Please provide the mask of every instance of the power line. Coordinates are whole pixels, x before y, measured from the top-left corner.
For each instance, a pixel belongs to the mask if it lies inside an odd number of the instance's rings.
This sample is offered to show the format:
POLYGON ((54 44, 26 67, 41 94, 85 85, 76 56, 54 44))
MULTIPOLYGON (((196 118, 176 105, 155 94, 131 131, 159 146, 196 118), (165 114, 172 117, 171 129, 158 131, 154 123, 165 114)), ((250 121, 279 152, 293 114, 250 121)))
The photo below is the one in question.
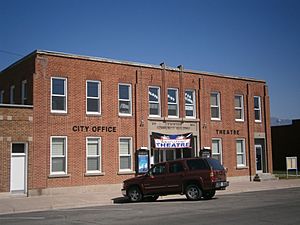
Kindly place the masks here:
POLYGON ((0 52, 3 53, 11 55, 20 56, 24 56, 21 54, 17 53, 4 50, 1 50, 0 48, 0 52))

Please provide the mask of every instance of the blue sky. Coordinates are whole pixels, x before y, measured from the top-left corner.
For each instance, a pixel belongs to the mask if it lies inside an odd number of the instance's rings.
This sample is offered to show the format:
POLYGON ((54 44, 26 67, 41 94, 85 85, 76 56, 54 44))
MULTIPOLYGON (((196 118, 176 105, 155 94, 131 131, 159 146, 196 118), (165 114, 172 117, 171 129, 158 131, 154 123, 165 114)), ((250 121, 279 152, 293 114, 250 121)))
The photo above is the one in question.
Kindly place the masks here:
POLYGON ((296 0, 170 0, 53 0, 28 0, 24 1, 10 0, 0 0, 0 71, 17 60, 36 49, 57 51, 153 64, 164 62, 169 66, 176 67, 181 64, 188 69, 221 73, 266 80, 268 85, 271 99, 271 116, 294 119, 300 118, 300 1, 296 0))

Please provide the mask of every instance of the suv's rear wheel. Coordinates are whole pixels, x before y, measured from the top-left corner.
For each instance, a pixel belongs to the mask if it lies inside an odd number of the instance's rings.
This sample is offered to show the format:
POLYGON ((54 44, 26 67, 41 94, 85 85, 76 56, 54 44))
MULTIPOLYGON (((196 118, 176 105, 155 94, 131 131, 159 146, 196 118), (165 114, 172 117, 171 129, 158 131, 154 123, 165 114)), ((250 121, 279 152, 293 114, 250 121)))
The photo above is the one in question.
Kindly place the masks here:
POLYGON ((186 194, 187 199, 190 200, 194 200, 192 201, 199 200, 202 196, 202 192, 200 188, 195 184, 190 184, 192 185, 188 185, 185 192, 186 194))
POLYGON ((128 196, 130 200, 130 201, 134 202, 138 202, 142 200, 142 194, 140 190, 137 186, 133 186, 135 187, 131 187, 128 192, 128 196))
POLYGON ((204 199, 209 199, 213 198, 216 192, 215 190, 208 190, 210 191, 205 191, 203 194, 204 199))

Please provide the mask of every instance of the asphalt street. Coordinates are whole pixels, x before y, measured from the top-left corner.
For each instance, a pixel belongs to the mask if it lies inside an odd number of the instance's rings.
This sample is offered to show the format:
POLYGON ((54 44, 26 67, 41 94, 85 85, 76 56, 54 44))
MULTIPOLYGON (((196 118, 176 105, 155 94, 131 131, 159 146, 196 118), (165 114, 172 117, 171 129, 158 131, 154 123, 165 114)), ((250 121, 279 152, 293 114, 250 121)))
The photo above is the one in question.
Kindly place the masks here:
POLYGON ((146 225, 161 224, 184 225, 194 224, 200 225, 223 224, 234 225, 247 224, 270 225, 296 225, 300 224, 300 188, 293 188, 289 189, 273 190, 241 193, 216 196, 213 200, 187 201, 185 198, 161 200, 154 202, 130 203, 126 203, 103 206, 82 208, 54 210, 49 211, 0 215, 0 225, 28 225, 81 224, 126 225, 146 225))

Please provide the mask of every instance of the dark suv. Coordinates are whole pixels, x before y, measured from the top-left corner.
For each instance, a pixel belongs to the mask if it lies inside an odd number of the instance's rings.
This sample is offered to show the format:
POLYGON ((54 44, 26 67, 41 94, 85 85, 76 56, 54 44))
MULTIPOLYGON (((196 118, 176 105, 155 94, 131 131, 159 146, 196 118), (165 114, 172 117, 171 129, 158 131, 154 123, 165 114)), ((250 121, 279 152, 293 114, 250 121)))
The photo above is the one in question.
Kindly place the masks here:
POLYGON ((188 200, 210 199, 214 196, 216 190, 223 190, 230 184, 226 179, 226 172, 224 168, 217 159, 210 158, 188 158, 170 161, 156 164, 144 175, 138 176, 124 181, 123 184, 122 194, 127 197, 133 202, 136 202, 144 200, 150 200, 155 201, 160 196, 174 194, 185 194, 188 200))

